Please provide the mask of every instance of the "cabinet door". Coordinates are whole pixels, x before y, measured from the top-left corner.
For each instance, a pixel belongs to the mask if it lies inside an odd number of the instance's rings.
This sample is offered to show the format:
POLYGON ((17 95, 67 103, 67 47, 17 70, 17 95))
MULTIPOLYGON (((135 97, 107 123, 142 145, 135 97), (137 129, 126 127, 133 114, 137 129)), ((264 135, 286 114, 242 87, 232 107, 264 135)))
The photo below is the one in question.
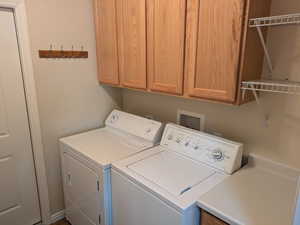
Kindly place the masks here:
POLYGON ((236 97, 238 75, 240 51, 242 29, 243 23, 243 17, 245 0, 188 0, 187 41, 187 52, 186 71, 187 91, 189 96, 211 99, 230 102, 234 102, 236 97))
POLYGON ((97 45, 98 67, 99 81, 103 83, 115 85, 119 85, 118 66, 118 56, 117 37, 116 4, 116 0, 95 0, 95 21, 96 27, 97 45))
POLYGON ((122 85, 128 87, 146 89, 147 82, 146 67, 146 0, 117 0, 118 36, 120 77, 122 85))
POLYGON ((148 27, 148 36, 147 40, 148 44, 148 73, 150 90, 155 91, 159 91, 178 95, 182 94, 183 90, 184 57, 185 22, 186 10, 186 0, 148 0, 148 19, 147 23, 148 27))

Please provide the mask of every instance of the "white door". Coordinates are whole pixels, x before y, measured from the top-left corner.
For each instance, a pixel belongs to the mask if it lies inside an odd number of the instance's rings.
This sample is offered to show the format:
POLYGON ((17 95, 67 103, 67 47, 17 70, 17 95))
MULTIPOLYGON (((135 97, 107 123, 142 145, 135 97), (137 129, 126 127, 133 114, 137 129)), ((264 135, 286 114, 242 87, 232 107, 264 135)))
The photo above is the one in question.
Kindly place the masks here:
POLYGON ((17 39, 13 11, 6 9, 0 8, 0 225, 31 225, 40 221, 40 213, 36 182, 28 121, 20 61, 19 56, 17 39))

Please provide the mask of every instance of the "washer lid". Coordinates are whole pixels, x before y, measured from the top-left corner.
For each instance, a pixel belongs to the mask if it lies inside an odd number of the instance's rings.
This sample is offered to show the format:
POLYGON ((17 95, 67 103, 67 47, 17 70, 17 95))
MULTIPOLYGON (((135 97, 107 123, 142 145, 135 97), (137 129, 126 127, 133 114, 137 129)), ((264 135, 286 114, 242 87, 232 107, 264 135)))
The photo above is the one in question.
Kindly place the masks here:
MULTIPOLYGON (((123 132, 120 132, 112 128, 106 127, 107 128, 102 128, 60 139, 61 144, 68 146, 75 151, 85 156, 99 164, 104 167, 108 167, 113 162, 123 159, 153 146, 154 144, 141 138, 127 134, 123 132)), ((65 150, 69 148, 63 148, 65 150)))
POLYGON ((216 173, 214 170, 204 165, 195 162, 185 157, 183 157, 176 153, 168 151, 164 151, 127 166, 129 169, 159 186, 175 196, 179 196, 183 194, 211 176, 216 173))

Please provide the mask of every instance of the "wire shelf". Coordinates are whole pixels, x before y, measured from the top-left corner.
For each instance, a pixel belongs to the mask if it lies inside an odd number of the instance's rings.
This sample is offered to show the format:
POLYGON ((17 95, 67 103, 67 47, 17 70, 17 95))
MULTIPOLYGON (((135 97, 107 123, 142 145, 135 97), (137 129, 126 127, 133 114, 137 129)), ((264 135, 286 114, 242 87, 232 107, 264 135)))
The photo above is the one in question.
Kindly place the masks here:
POLYGON ((296 14, 293 14, 277 16, 267 17, 250 19, 249 22, 249 26, 251 27, 255 27, 274 26, 280 25, 295 24, 300 24, 300 13, 296 14))
POLYGON ((242 90, 263 91, 261 92, 264 92, 281 93, 288 94, 300 95, 300 82, 283 81, 279 80, 257 80, 255 81, 243 81, 241 87, 242 90))

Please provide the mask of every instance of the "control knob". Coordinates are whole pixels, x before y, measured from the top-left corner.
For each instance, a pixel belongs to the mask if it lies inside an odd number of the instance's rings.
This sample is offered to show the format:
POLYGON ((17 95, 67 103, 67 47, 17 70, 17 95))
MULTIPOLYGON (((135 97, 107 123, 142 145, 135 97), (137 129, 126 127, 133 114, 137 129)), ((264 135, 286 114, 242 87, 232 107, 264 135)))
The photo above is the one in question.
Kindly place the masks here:
POLYGON ((120 117, 116 114, 113 114, 110 121, 112 123, 116 122, 119 118, 120 117))
POLYGON ((173 135, 171 134, 170 133, 167 137, 167 138, 170 142, 173 138, 173 135))
POLYGON ((151 133, 152 129, 150 128, 149 127, 146 131, 146 133, 151 133))
POLYGON ((216 160, 220 161, 224 159, 224 155, 222 151, 218 149, 216 150, 215 150, 211 153, 213 158, 216 160))

